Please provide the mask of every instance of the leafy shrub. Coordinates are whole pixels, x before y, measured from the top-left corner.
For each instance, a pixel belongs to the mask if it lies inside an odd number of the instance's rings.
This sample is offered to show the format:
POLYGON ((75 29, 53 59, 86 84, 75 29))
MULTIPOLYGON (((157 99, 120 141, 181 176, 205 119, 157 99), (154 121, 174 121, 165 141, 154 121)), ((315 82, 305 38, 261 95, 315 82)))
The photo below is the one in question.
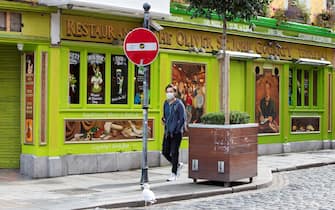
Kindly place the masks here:
POLYGON ((317 26, 329 28, 333 28, 335 24, 335 8, 330 8, 332 9, 324 10, 319 14, 317 15, 316 19, 316 23, 315 23, 317 26))
MULTIPOLYGON (((225 116, 223 112, 212 112, 214 113, 210 113, 204 114, 201 118, 201 123, 208 124, 225 124, 225 116)), ((248 123, 250 119, 250 115, 248 113, 237 111, 231 111, 230 114, 230 124, 244 124, 248 123)))

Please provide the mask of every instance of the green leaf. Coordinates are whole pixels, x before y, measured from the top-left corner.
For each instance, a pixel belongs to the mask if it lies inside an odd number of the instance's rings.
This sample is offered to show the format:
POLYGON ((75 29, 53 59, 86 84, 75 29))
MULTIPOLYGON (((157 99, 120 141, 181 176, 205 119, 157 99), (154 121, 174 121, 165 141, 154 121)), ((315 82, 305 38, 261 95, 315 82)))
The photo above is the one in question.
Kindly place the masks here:
POLYGON ((210 19, 215 15, 226 18, 228 21, 233 20, 238 18, 244 20, 249 20, 253 18, 256 18, 258 14, 263 14, 265 8, 270 2, 270 0, 189 0, 189 11, 191 11, 193 17, 204 17, 210 19))

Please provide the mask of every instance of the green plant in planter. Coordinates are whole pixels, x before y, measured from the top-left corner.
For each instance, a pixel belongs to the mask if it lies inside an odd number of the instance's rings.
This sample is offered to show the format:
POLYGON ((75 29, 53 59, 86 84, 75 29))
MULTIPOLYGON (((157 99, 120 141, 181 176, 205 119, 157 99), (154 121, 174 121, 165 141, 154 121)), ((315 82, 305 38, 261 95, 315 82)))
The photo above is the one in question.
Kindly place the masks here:
POLYGON ((274 8, 274 15, 271 17, 274 18, 277 20, 277 24, 275 25, 279 26, 281 23, 289 21, 304 23, 309 23, 310 19, 310 13, 305 4, 304 3, 300 3, 297 1, 293 1, 290 6, 286 9, 278 8, 274 8))
POLYGON ((285 14, 285 10, 280 8, 278 9, 274 9, 274 15, 271 17, 273 18, 277 20, 276 26, 277 25, 278 27, 282 22, 286 22, 288 19, 285 14))
POLYGON ((316 25, 321 27, 332 28, 334 27, 335 23, 335 12, 333 7, 332 9, 324 10, 319 14, 317 16, 316 21, 316 25))
MULTIPOLYGON (((225 124, 225 114, 222 112, 215 112, 211 113, 208 113, 203 115, 200 120, 201 120, 201 123, 208 124, 225 124)), ((231 111, 230 114, 230 124, 244 124, 249 123, 250 117, 251 116, 247 113, 238 111, 231 111)))

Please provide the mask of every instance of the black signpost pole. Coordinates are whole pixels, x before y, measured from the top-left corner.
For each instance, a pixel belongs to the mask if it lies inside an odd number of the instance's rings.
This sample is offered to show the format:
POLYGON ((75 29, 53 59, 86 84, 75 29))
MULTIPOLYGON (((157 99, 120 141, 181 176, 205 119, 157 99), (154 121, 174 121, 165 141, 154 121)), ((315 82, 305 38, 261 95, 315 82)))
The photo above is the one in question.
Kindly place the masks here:
MULTIPOLYGON (((143 187, 144 182, 145 183, 149 183, 148 176, 148 170, 147 149, 147 141, 148 121, 148 71, 149 67, 148 65, 144 66, 143 65, 141 61, 141 66, 140 64, 139 68, 143 68, 144 72, 143 91, 144 97, 143 104, 142 109, 143 107, 143 131, 142 152, 142 167, 141 180, 140 182, 143 187)), ((143 27, 149 29, 150 14, 149 16, 150 5, 148 3, 144 3, 143 5, 144 13, 144 20, 143 27)))

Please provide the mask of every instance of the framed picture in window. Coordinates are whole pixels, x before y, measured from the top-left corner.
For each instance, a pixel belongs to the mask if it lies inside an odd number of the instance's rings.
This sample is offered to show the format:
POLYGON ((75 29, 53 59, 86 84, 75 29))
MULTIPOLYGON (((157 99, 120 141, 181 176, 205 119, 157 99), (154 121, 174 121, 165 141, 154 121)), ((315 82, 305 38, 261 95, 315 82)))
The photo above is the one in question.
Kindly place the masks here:
POLYGON ((142 104, 143 102, 144 92, 144 72, 144 68, 149 68, 147 69, 148 73, 148 86, 149 104, 150 102, 150 66, 146 66, 142 68, 140 68, 137 66, 135 66, 135 87, 134 100, 134 104, 142 104))
POLYGON ((114 104, 127 104, 128 102, 128 61, 126 56, 120 55, 112 55, 111 72, 112 72, 111 77, 112 77, 111 81, 111 103, 114 104))
POLYGON ((105 54, 89 53, 88 52, 87 61, 87 93, 87 103, 90 104, 104 104, 105 102, 105 54))
POLYGON ((256 120, 259 124, 259 133, 279 133, 280 124, 279 119, 279 77, 278 70, 273 71, 272 69, 263 69, 263 73, 256 73, 256 103, 255 108, 256 120))
POLYGON ((69 84, 68 89, 68 99, 70 104, 79 104, 80 95, 79 97, 80 91, 80 52, 78 52, 70 51, 69 56, 69 76, 68 80, 69 84))
POLYGON ((291 133, 320 133, 320 118, 319 116, 315 117, 299 116, 292 116, 291 119, 291 133))

